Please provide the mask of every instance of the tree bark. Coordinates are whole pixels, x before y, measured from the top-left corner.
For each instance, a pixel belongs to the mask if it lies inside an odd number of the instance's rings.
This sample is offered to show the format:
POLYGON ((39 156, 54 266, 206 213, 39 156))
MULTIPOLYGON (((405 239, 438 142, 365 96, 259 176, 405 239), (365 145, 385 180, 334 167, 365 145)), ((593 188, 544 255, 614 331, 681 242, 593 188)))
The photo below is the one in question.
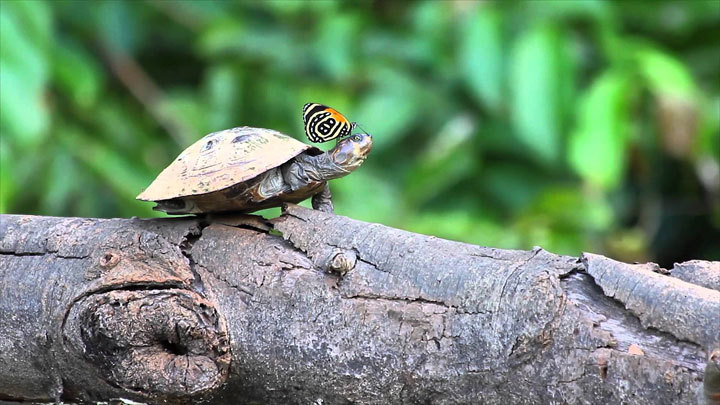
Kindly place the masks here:
POLYGON ((0 217, 0 401, 87 401, 126 398, 144 402, 235 404, 241 403, 356 404, 475 403, 497 404, 596 403, 663 404, 709 402, 720 392, 718 353, 709 362, 709 353, 720 346, 720 292, 717 288, 718 263, 692 261, 666 272, 654 265, 629 265, 590 253, 577 257, 559 256, 535 247, 532 251, 499 250, 444 240, 290 205, 274 221, 244 215, 163 219, 87 219, 5 215, 0 217))

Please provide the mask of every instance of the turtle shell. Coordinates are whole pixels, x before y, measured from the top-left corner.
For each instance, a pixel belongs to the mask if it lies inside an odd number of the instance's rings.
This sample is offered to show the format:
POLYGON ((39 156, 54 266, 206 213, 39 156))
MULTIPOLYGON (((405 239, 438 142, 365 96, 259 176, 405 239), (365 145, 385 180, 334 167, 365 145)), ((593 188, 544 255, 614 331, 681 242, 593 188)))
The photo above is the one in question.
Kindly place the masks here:
POLYGON ((303 152, 310 150, 312 154, 323 153, 319 149, 303 143, 277 131, 267 129, 248 127, 238 127, 209 134, 200 139, 185 150, 141 193, 135 198, 146 201, 157 201, 209 193, 221 190, 253 178, 272 168, 279 166, 303 152))

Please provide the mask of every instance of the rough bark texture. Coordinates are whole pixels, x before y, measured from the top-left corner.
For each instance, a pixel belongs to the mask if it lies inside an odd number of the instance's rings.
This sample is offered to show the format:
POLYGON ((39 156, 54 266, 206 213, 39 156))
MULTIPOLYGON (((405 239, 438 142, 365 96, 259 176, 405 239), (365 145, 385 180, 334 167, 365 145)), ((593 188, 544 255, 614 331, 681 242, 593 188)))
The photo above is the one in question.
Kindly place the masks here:
POLYGON ((720 262, 711 262, 696 260, 690 261, 678 264, 676 263, 671 271, 672 276, 693 284, 720 291, 720 262))
POLYGON ((83 401, 121 397, 150 402, 191 403, 202 399, 215 404, 258 403, 340 404, 437 403, 566 403, 691 404, 718 394, 720 381, 703 387, 704 374, 720 375, 717 356, 707 363, 708 354, 720 343, 720 293, 697 274, 718 264, 695 261, 675 266, 670 275, 653 265, 629 265, 588 253, 579 258, 554 255, 541 249, 514 251, 486 248, 416 234, 289 205, 282 216, 270 222, 255 216, 159 219, 95 219, 1 216, 0 238, 0 401, 83 401))

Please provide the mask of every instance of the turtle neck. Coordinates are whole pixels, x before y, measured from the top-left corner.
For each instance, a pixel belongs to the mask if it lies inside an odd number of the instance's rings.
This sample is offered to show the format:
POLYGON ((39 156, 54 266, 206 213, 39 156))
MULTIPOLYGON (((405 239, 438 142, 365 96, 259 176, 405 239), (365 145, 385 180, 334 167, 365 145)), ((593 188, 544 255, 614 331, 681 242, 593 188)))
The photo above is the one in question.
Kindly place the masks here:
POLYGON ((352 169, 345 168, 337 164, 331 157, 330 152, 327 152, 316 156, 312 156, 305 154, 301 155, 296 158, 296 162, 301 163, 307 177, 311 181, 325 181, 345 176, 350 173, 352 169))

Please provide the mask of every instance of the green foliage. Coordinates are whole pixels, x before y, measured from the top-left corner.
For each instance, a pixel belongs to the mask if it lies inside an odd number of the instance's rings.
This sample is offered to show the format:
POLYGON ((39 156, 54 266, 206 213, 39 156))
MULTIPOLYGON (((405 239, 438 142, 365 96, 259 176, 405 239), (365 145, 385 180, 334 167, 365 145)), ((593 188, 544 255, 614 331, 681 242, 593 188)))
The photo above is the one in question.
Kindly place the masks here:
POLYGON ((547 164, 554 164, 560 157, 561 134, 564 116, 567 110, 568 89, 572 89, 573 81, 572 61, 567 49, 569 45, 566 36, 560 35, 554 26, 543 25, 534 27, 522 34, 516 39, 510 60, 510 84, 512 100, 512 119, 518 135, 524 146, 539 160, 547 164))
POLYGON ((497 10, 491 9, 476 8, 475 12, 471 13, 463 20, 459 38, 458 58, 461 64, 463 78, 479 103, 483 104, 493 112, 498 112, 503 103, 503 70, 504 66, 503 53, 502 30, 500 24, 502 19, 497 10))
MULTIPOLYGON (((536 245, 566 255, 591 250, 627 260, 656 260, 665 265, 689 258, 720 258, 720 57, 720 4, 716 1, 603 2, 599 1, 489 2, 453 1, 377 2, 266 1, 262 2, 14 0, 0 2, 0 212, 109 217, 161 215, 133 198, 185 147, 208 132, 244 125, 274 128, 303 140, 301 110, 306 101, 332 105, 374 135, 375 148, 360 171, 332 183, 338 214, 447 238, 500 247, 526 249, 536 245)), ((278 216, 276 208, 262 213, 278 216)))
POLYGON ((627 77, 621 73, 611 72, 605 73, 594 81, 590 86, 588 92, 581 97, 578 103, 578 123, 570 138, 568 156, 570 163, 574 170, 590 184, 605 189, 611 189, 617 187, 622 179, 625 169, 626 148, 629 137, 629 106, 628 93, 630 85, 627 77))

